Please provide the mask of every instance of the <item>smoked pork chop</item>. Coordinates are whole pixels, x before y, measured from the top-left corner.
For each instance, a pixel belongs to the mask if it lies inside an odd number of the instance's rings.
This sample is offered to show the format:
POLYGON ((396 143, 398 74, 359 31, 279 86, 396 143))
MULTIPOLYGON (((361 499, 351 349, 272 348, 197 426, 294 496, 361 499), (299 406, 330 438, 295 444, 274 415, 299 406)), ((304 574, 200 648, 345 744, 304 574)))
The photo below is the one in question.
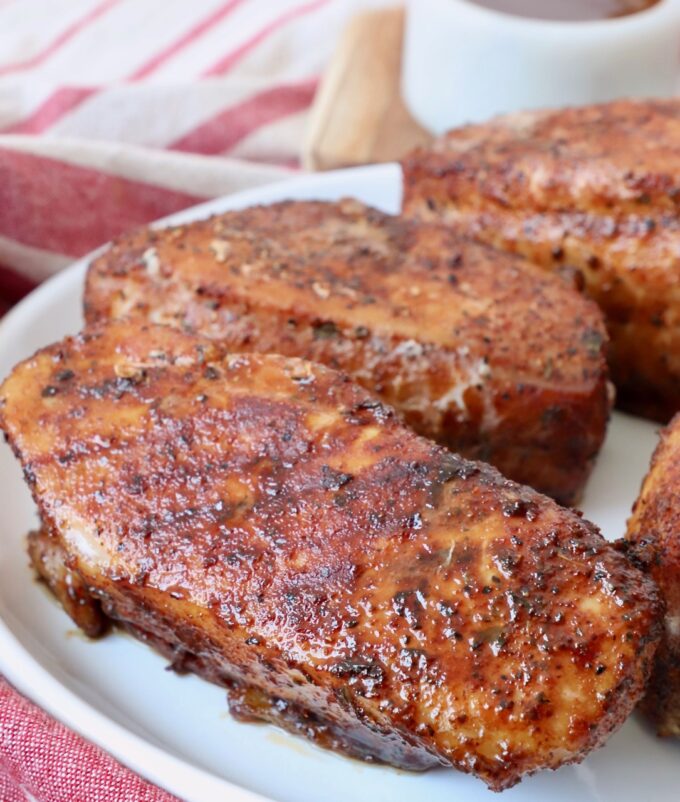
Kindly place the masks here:
POLYGON ((577 268, 585 278, 586 289, 605 313, 611 341, 610 365, 620 407, 667 423, 680 406, 680 100, 619 101, 597 106, 515 114, 451 131, 430 147, 417 150, 404 160, 404 212, 419 219, 445 221, 461 233, 527 257, 551 271, 577 268))
POLYGON ((311 359, 343 370, 394 407, 416 431, 465 456, 490 462, 511 478, 526 483, 566 503, 576 502, 603 440, 610 406, 604 357, 605 329, 598 309, 571 288, 520 259, 459 239, 443 226, 418 224, 391 217, 352 200, 339 203, 291 202, 227 213, 215 218, 165 230, 144 229, 121 238, 90 266, 84 298, 88 323, 123 317, 172 325, 216 339, 236 351, 272 352, 311 359))
POLYGON ((656 646, 659 614, 653 584, 573 511, 506 479, 490 466, 465 460, 413 433, 377 398, 332 369, 295 358, 257 354, 227 354, 220 345, 165 327, 136 327, 124 321, 56 343, 17 366, 0 389, 0 424, 20 461, 42 517, 44 532, 31 538, 37 567, 58 591, 64 581, 91 598, 85 620, 95 633, 98 614, 114 620, 170 656, 175 664, 226 686, 233 711, 243 717, 268 720, 345 754, 411 769, 448 765, 479 776, 495 791, 512 786, 525 774, 581 760, 625 720, 642 693, 656 646))
POLYGON ((653 457, 651 467, 629 520, 626 545, 629 552, 650 574, 659 587, 666 606, 664 634, 658 651, 652 676, 643 706, 654 722, 660 734, 680 736, 680 416, 678 414, 662 434, 660 442, 653 457))

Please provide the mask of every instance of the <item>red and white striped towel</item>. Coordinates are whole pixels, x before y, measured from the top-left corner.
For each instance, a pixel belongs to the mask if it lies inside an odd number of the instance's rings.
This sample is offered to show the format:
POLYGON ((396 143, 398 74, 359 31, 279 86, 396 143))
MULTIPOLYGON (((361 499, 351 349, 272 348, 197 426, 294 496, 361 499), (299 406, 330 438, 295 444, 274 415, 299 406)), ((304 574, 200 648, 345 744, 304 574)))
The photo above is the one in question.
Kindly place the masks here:
POLYGON ((39 282, 85 252, 127 229, 208 198, 279 178, 297 167, 307 110, 337 34, 361 0, 41 0, 0 0, 0 313, 39 282))
MULTIPOLYGON (((362 0, 0 0, 0 314, 38 283, 73 260, 121 232, 212 197, 281 178, 297 167, 307 109, 337 34, 362 0)), ((21 697, 0 676, 0 801, 5 802, 172 802, 168 794, 149 785, 21 697)))
POLYGON ((5 802, 177 802, 175 797, 143 780, 97 747, 89 743, 53 719, 20 695, 0 677, 0 801, 5 802))

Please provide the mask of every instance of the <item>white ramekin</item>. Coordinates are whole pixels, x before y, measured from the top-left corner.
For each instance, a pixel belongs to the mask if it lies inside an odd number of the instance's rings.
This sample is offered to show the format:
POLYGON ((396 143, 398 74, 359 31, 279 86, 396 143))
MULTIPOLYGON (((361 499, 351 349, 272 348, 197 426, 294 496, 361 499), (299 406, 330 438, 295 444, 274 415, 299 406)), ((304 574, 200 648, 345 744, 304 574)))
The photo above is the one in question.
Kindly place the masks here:
POLYGON ((402 84, 404 99, 415 119, 436 134, 463 123, 482 121, 495 114, 524 109, 582 104, 610 100, 621 97, 668 96, 677 93, 680 58, 680 0, 663 0, 646 10, 626 17, 588 22, 557 22, 530 19, 490 10, 466 0, 408 0, 403 59, 402 84))

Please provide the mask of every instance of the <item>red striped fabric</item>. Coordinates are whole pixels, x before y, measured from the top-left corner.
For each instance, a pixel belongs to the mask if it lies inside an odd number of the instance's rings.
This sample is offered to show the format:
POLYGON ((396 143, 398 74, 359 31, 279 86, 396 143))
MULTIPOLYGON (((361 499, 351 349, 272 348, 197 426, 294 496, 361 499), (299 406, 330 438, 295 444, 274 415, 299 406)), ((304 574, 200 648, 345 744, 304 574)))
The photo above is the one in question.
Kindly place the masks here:
POLYGON ((11 181, 0 181, 0 235, 22 244, 76 257, 84 254, 128 229, 154 220, 202 201, 206 198, 124 178, 104 172, 26 153, 0 148, 0 175, 11 174, 11 181))
POLYGON ((50 96, 30 115, 24 119, 4 129, 2 133, 15 133, 32 134, 41 133, 53 125, 66 114, 100 90, 96 88, 80 87, 82 88, 66 87, 58 90, 50 96))
POLYGON ((24 60, 0 66, 0 78, 14 72, 35 68, 44 62, 70 40, 119 2, 119 0, 104 0, 81 18, 69 26, 48 45, 36 54, 24 60))
POLYGON ((170 145, 169 149, 212 155, 226 152, 247 136, 262 127, 308 107, 312 101, 319 79, 311 79, 298 84, 285 85, 266 90, 236 105, 222 111, 170 145))
POLYGON ((164 63, 224 19, 242 4, 245 0, 229 0, 186 32, 175 41, 155 55, 128 77, 129 81, 141 80, 151 74, 164 63))
POLYGON ((204 71, 203 76, 207 77, 224 75, 249 53, 282 27, 326 5, 330 0, 315 0, 292 9, 269 22, 235 49, 223 57, 211 67, 204 71))
MULTIPOLYGON (((43 133, 87 100, 102 91, 103 87, 66 87, 58 90, 45 101, 27 117, 2 129, 1 133, 43 133)), ((327 5, 331 0, 315 0, 293 8, 270 21, 253 35, 202 73, 204 77, 223 76, 245 57, 283 27, 306 15, 327 5)), ((128 76, 127 81, 134 82, 147 77, 238 8, 246 0, 229 0, 180 36, 177 40, 166 46, 128 76)), ((54 53, 63 42, 55 42, 41 61, 54 53)), ((87 25, 84 19, 78 28, 71 32, 72 36, 87 25)), ((222 152, 198 150, 194 152, 222 152)), ((236 136, 234 144, 241 138, 236 136)), ((189 148, 181 147, 176 149, 186 150, 189 148)), ((294 111, 300 110, 294 105, 294 111)))
MULTIPOLYGON (((59 89, 45 101, 27 118, 4 129, 3 133, 42 133, 56 123, 65 115, 79 106, 92 96, 101 92, 102 88, 67 88, 59 89)), ((223 19, 245 0, 230 0, 183 34, 178 39, 155 54, 146 62, 128 76, 127 81, 136 81, 147 77, 180 51, 223 19)), ((54 46, 48 56, 56 51, 59 46, 54 46)))
POLYGON ((20 696, 0 676, 0 791, 2 802, 122 802, 180 802, 175 797, 152 785, 125 768, 99 748, 87 742, 20 696))
MULTIPOLYGON (((27 798, 20 788, 10 778, 7 774, 0 774, 0 798, 5 802, 26 802, 27 798)), ((0 309, 2 308, 0 301, 0 309)))

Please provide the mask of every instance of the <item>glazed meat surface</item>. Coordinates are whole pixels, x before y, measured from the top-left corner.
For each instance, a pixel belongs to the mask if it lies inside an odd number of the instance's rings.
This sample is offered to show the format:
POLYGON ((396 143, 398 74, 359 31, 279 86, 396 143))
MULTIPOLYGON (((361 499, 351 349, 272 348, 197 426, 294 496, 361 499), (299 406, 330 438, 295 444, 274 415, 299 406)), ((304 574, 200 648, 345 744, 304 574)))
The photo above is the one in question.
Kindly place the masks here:
POLYGON ((570 267, 582 271, 589 294, 602 306, 611 338, 610 365, 621 408, 666 422, 680 407, 680 114, 679 100, 621 101, 605 105, 556 111, 515 114, 451 131, 428 149, 417 150, 404 160, 405 213, 424 219, 444 220, 463 233, 526 257, 552 271, 570 267))
POLYGON ((680 736, 680 415, 677 415, 662 434, 648 473, 628 524, 627 541, 626 545, 629 552, 653 578, 659 587, 666 606, 665 628, 643 707, 655 723, 660 734, 680 736))
POLYGON ((345 371, 400 412, 410 426, 462 455, 490 462, 511 478, 531 485, 567 504, 576 502, 604 437, 609 407, 604 351, 605 329, 598 309, 563 282, 515 258, 457 238, 443 226, 416 224, 391 217, 352 200, 339 203, 291 202, 252 208, 169 230, 141 230, 121 239, 90 266, 85 293, 86 316, 89 323, 123 317, 168 324, 217 339, 235 351, 272 352, 311 359, 345 371))
POLYGON ((411 769, 448 765, 479 776, 496 791, 515 784, 525 773, 582 759, 626 718, 641 694, 657 641, 658 613, 653 584, 575 513, 503 477, 489 466, 464 460, 412 432, 381 402, 337 371, 299 359, 260 354, 226 355, 219 345, 164 327, 138 328, 125 321, 50 346, 17 367, 0 389, 0 423, 21 463, 45 524, 35 554, 61 550, 68 573, 100 603, 103 613, 174 658, 176 663, 224 685, 237 715, 272 721, 334 750, 411 769))
POLYGON ((83 632, 90 637, 95 638, 105 633, 108 628, 108 622, 97 599, 91 595, 82 576, 68 567, 70 558, 57 537, 50 537, 44 527, 39 530, 30 532, 28 536, 28 550, 31 563, 40 579, 44 581, 57 598, 66 612, 83 632))

